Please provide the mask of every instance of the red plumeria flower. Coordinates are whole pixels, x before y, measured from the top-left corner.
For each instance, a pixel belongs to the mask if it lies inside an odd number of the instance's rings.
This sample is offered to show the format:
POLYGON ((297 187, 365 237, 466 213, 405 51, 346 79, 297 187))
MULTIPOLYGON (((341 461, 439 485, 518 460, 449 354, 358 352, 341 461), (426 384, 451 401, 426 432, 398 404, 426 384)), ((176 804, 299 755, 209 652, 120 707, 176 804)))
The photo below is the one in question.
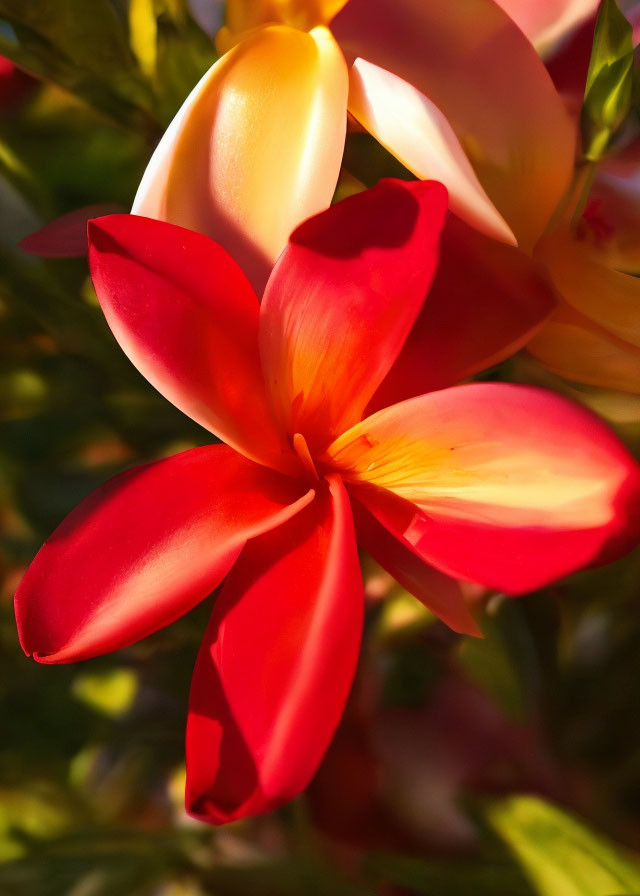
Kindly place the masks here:
MULTIPOLYGON (((168 399, 228 444, 197 448, 116 476, 91 495, 62 523, 35 558, 15 598, 21 646, 39 662, 71 662, 123 647, 175 620, 224 581, 195 667, 187 732, 187 806, 192 815, 217 824, 276 808, 306 787, 332 737, 351 685, 362 635, 363 597, 355 534, 386 569, 458 632, 478 633, 454 575, 516 594, 531 590, 588 563, 600 562, 627 549, 637 535, 640 470, 617 438, 596 417, 549 392, 509 384, 469 384, 416 396, 431 355, 413 368, 403 348, 437 269, 439 236, 447 210, 446 190, 438 183, 387 181, 310 219, 295 232, 270 276, 261 307, 245 275, 226 252, 208 238, 173 225, 130 215, 108 216, 89 225, 92 278, 107 319, 119 343, 141 372, 168 399), (407 400, 384 408, 394 392, 407 400)), ((448 359, 446 373, 433 378, 454 383, 466 369, 469 352, 454 349, 461 333, 443 329, 432 336, 433 356, 448 359)))

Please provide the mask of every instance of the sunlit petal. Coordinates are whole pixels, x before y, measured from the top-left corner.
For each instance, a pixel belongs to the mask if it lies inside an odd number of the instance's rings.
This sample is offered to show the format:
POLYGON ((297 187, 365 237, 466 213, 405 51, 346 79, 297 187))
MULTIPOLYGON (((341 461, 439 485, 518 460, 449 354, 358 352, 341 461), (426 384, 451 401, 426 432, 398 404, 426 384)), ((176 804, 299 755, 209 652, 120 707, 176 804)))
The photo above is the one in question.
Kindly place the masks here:
POLYGON ((599 0, 497 0, 498 4, 505 10, 538 49, 542 51, 565 38, 597 11, 599 0))
POLYGON ((258 354, 259 301, 234 259, 207 237, 161 221, 129 215, 114 215, 91 222, 89 230, 91 272, 97 294, 109 324, 120 345, 144 376, 167 398, 188 415, 247 456, 278 467, 283 465, 288 446, 282 444, 266 398, 258 354))
POLYGON ((410 84, 393 74, 362 59, 357 59, 350 70, 349 112, 418 178, 437 180, 444 184, 449 192, 451 209, 472 226, 498 240, 512 244, 516 242, 513 233, 486 194, 448 121, 437 106, 410 84))
POLYGON ((250 462, 223 445, 192 449, 168 459, 130 470, 108 481, 81 503, 51 535, 32 563, 17 592, 15 602, 17 624, 23 649, 41 662, 71 662, 122 648, 170 623, 208 595, 217 586, 233 564, 246 541, 286 521, 314 497, 286 477, 250 462))
POLYGON ((573 170, 576 132, 540 58, 523 33, 492 0, 458 0, 449 3, 418 0, 350 0, 330 25, 350 63, 360 57, 406 80, 433 102, 447 118, 471 162, 483 188, 515 234, 522 249, 529 251, 543 232, 555 207, 569 185, 573 170))
POLYGON ((364 600, 349 501, 339 478, 333 479, 330 496, 323 493, 294 522, 248 544, 220 594, 195 667, 187 729, 187 809, 198 818, 216 824, 274 809, 293 798, 309 783, 336 728, 352 682, 360 646, 364 600))
POLYGON ((378 412, 339 438, 327 451, 325 461, 342 470, 346 480, 388 490, 406 503, 405 538, 414 545, 424 559, 445 572, 516 593, 538 585, 602 557, 603 552, 627 551, 637 538, 639 529, 640 470, 619 440, 591 413, 543 390, 504 384, 473 384, 431 393, 378 412))
POLYGON ((218 61, 196 86, 163 137, 148 166, 132 207, 135 213, 164 220, 204 233, 219 242, 237 261, 260 293, 271 268, 297 224, 328 206, 336 186, 344 144, 348 82, 347 66, 329 31, 320 27, 309 33, 284 26, 269 26, 256 30, 218 61))
POLYGON ((312 451, 324 448, 338 434, 360 419, 369 399, 397 357, 425 299, 437 265, 439 239, 447 208, 447 192, 439 183, 391 181, 381 181, 375 188, 348 198, 301 226, 280 258, 267 287, 261 309, 260 344, 265 377, 275 411, 290 434, 303 433, 312 451))

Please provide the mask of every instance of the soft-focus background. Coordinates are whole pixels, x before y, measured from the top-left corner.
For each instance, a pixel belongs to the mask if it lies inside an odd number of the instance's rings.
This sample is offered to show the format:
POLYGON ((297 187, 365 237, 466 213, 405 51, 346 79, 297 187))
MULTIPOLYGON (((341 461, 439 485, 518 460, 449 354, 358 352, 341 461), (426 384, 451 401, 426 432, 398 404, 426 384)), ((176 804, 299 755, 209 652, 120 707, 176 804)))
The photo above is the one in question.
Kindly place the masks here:
MULTIPOLYGON (((46 80, 46 87, 3 64, 0 83, 0 896, 178 896, 426 894, 432 896, 613 896, 640 893, 640 553, 521 600, 484 595, 486 640, 456 637, 363 556, 368 598, 368 622, 360 669, 348 709, 328 755, 309 791, 279 813, 216 830, 187 819, 183 810, 183 735, 190 675, 211 602, 164 631, 120 653, 72 666, 39 666, 21 655, 11 609, 15 586, 38 547, 68 511, 95 486, 127 466, 207 442, 210 437, 149 388, 121 353, 99 312, 84 260, 39 260, 17 248, 18 240, 67 211, 98 202, 128 210, 152 148, 191 87, 216 57, 210 40, 191 17, 183 0, 0 0, 0 51, 46 80)), ((640 445, 640 404, 628 396, 569 387, 520 356, 488 373, 490 377, 541 383, 584 401, 609 418, 632 447, 640 445)), ((344 163, 348 173, 369 184, 384 175, 410 176, 365 134, 351 133, 344 163)))

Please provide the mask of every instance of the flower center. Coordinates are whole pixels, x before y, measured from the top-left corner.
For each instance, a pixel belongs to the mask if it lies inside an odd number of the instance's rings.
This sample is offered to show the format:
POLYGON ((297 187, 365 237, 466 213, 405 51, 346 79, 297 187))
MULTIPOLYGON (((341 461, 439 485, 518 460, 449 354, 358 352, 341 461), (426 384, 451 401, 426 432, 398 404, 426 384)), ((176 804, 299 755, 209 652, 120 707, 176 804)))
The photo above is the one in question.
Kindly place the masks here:
POLYGON ((314 480, 320 480, 305 438, 300 432, 293 435, 293 447, 301 462, 306 473, 314 480))
POLYGON ((319 25, 326 25, 345 4, 347 0, 228 0, 224 32, 233 38, 250 29, 267 24, 279 23, 303 30, 309 30, 319 25))

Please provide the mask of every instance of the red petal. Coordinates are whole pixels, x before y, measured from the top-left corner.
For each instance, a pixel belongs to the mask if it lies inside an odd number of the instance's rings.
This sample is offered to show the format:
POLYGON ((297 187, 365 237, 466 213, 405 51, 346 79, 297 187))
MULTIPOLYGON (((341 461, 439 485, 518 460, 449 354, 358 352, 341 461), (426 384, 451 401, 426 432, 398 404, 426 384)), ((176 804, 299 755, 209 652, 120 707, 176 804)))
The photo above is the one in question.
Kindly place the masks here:
POLYGON ((452 385, 509 357, 521 348, 541 329, 557 304, 552 289, 540 274, 538 265, 518 250, 485 237, 451 214, 442 233, 440 264, 427 301, 397 361, 371 401, 367 413, 414 396, 452 385))
POLYGON ((85 256, 88 250, 87 233, 87 225, 90 220, 102 216, 120 213, 125 210, 112 203, 102 203, 87 206, 74 210, 50 222, 40 229, 29 235, 20 241, 19 245, 22 250, 33 255, 49 258, 72 258, 85 256))
MULTIPOLYGON (((448 574, 510 593, 530 591, 581 567, 620 555, 636 544, 640 530, 640 468, 617 437, 596 416, 550 392, 522 386, 477 383, 430 393, 395 405, 367 418, 333 443, 323 459, 350 481, 386 489, 404 500, 392 530, 402 532, 424 560, 448 574)), ((377 515, 377 504, 368 508, 377 515)))
POLYGON ((26 653, 43 662, 70 662, 115 650, 132 643, 175 620, 209 594, 225 576, 248 539, 288 519, 312 499, 313 490, 303 497, 293 481, 245 459, 225 446, 218 445, 194 449, 117 475, 84 500, 63 522, 40 550, 22 581, 14 601, 21 644, 26 653))
POLYGON ((319 498, 293 522, 249 543, 219 596, 194 672, 187 729, 187 809, 198 818, 216 824, 272 810, 296 796, 311 779, 336 728, 350 688, 357 661, 362 628, 363 594, 349 502, 342 483, 336 477, 331 483, 332 501, 326 496, 319 498))
POLYGON ((290 434, 303 433, 313 453, 360 418, 368 400, 395 360, 421 308, 437 266, 439 238, 447 206, 446 189, 436 182, 383 181, 371 190, 352 196, 305 223, 293 234, 267 285, 261 312, 260 345, 266 379, 274 406, 290 434))
MULTIPOLYGON (((404 537, 406 527, 398 529, 392 516, 384 513, 385 503, 383 499, 375 517, 364 504, 354 500, 353 505, 358 541, 389 574, 393 576, 400 585, 412 594, 456 632, 478 636, 482 634, 471 613, 464 597, 461 584, 455 579, 440 572, 426 563, 404 537)), ((372 489, 368 497, 375 506, 376 492, 372 489)))
POLYGON ((180 409, 249 458, 278 467, 283 464, 283 450, 265 396, 257 345, 259 305, 255 294, 236 262, 218 245, 206 237, 170 224, 131 215, 115 215, 89 223, 89 261, 97 294, 108 322, 123 350, 148 380, 180 409))

